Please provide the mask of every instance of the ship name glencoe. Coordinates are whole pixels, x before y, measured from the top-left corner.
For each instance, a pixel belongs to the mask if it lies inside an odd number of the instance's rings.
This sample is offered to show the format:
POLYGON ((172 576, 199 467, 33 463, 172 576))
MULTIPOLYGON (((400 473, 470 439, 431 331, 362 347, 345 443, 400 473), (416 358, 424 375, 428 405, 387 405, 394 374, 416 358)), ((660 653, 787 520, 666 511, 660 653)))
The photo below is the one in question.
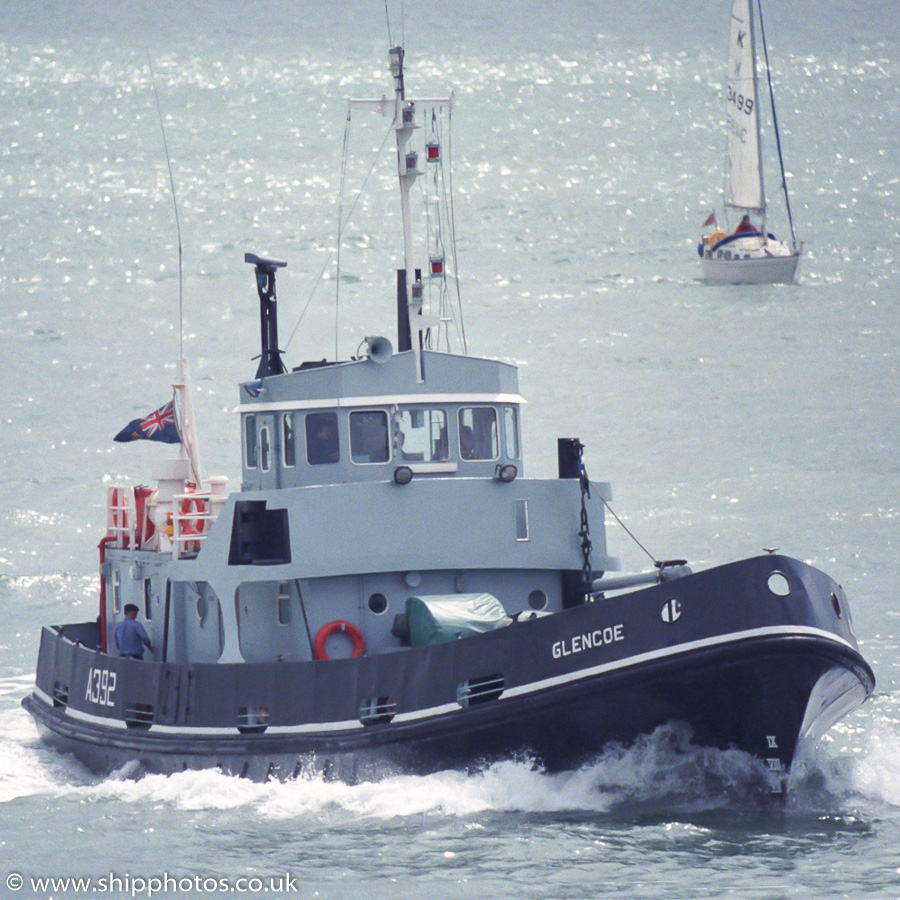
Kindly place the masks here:
POLYGON ((552 654, 555 659, 564 657, 590 649, 607 645, 624 640, 624 626, 622 622, 618 624, 576 635, 571 638, 556 642, 552 646, 552 654))

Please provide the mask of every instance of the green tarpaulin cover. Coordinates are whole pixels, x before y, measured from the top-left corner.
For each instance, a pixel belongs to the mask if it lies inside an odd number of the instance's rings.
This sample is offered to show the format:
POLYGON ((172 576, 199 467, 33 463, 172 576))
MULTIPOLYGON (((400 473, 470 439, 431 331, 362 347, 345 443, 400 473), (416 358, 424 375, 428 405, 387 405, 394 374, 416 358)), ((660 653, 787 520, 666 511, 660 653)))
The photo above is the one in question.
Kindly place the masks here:
POLYGON ((434 595, 407 598, 406 610, 411 646, 421 646, 439 643, 486 632, 509 625, 512 621, 497 598, 489 594, 469 594, 434 595))

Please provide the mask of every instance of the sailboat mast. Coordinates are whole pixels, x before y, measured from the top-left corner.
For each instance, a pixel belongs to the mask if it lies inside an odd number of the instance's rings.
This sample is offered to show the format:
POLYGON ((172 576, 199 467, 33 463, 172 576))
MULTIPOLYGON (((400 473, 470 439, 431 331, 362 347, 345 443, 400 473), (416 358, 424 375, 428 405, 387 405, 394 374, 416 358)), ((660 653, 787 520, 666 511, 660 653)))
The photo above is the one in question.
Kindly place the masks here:
POLYGON ((747 0, 747 15, 749 31, 750 53, 752 68, 752 75, 753 95, 755 99, 753 111, 754 115, 757 147, 757 156, 756 160, 759 188, 761 223, 760 230, 764 236, 767 232, 766 220, 767 209, 763 167, 763 147, 759 108, 759 86, 757 62, 755 32, 752 0, 747 0))

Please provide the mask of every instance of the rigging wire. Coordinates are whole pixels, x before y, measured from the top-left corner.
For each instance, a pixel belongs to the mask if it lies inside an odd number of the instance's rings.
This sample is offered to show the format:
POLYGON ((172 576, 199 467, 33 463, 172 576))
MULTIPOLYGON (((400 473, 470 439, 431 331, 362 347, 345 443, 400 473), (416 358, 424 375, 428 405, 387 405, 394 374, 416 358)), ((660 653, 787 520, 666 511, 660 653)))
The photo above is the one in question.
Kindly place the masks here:
POLYGON ((787 185, 779 130, 775 105, 773 84, 764 27, 761 2, 757 1, 760 27, 760 36, 762 41, 773 121, 773 127, 778 155, 782 182, 782 189, 784 194, 787 214, 793 243, 796 247, 796 239, 787 185))
POLYGON ((336 252, 337 264, 335 291, 335 349, 334 360, 338 361, 339 317, 341 248, 343 227, 343 209, 344 193, 348 155, 349 134, 351 117, 351 110, 348 108, 342 147, 342 155, 338 212, 338 228, 336 252))
POLYGON ((612 508, 607 500, 597 493, 606 508, 628 535, 635 543, 651 560, 657 568, 660 566, 659 560, 651 554, 649 550, 642 544, 628 527, 624 523, 612 508))
MULTIPOLYGON (((347 214, 346 220, 342 220, 342 214, 339 210, 338 237, 338 250, 329 256, 319 273, 302 310, 287 341, 285 348, 287 350, 296 334, 302 321, 327 270, 337 255, 337 280, 340 281, 340 244, 343 230, 350 222, 357 204, 365 189, 367 183, 377 165, 391 132, 389 128, 372 164, 355 196, 347 214)), ((340 203, 343 203, 344 168, 346 164, 347 150, 349 139, 349 124, 350 114, 348 110, 346 130, 344 138, 342 169, 342 177, 340 203)))
POLYGON ((405 3, 401 0, 400 7, 401 31, 401 45, 405 47, 405 3))
MULTIPOLYGON (((440 318, 455 325, 456 335, 462 345, 457 317, 453 315, 452 303, 449 296, 446 259, 447 255, 445 232, 450 233, 449 203, 447 197, 447 181, 445 177, 444 160, 442 152, 441 154, 439 171, 440 181, 436 170, 434 181, 435 205, 441 212, 440 222, 435 237, 435 248, 443 263, 440 294, 440 318)), ((439 118, 434 110, 432 116, 433 133, 439 145, 443 148, 444 128, 443 109, 439 118)), ((451 353, 450 336, 450 327, 444 328, 446 351, 451 353)))
MULTIPOLYGON (((345 220, 343 214, 344 194, 348 157, 351 110, 348 110, 343 141, 338 219, 337 245, 335 254, 337 259, 335 310, 335 361, 338 357, 338 320, 341 262, 341 244, 344 230, 351 220, 354 211, 377 164, 394 128, 395 118, 388 129, 380 147, 366 175, 351 204, 345 220)), ((330 262, 330 257, 315 283, 313 290, 291 334, 288 345, 293 338, 310 303, 314 292, 330 262)))
MULTIPOLYGON (((443 168, 428 161, 426 151, 426 175, 418 181, 426 225, 426 251, 429 256, 429 271, 428 282, 433 288, 435 280, 431 277, 430 260, 432 253, 440 254, 442 250, 442 225, 439 199, 438 180, 443 168), (434 208, 434 219, 432 222, 432 204, 434 208)), ((432 348, 432 329, 429 329, 425 338, 425 346, 429 349, 440 349, 441 327, 441 319, 444 313, 444 279, 442 278, 438 289, 438 300, 436 304, 431 301, 438 311, 438 323, 432 348)), ((429 139, 440 139, 436 127, 436 112, 432 109, 430 122, 429 139)))
POLYGON ((464 355, 468 354, 459 277, 455 216, 453 181, 452 146, 452 105, 448 110, 448 136, 447 140, 449 181, 449 193, 450 239, 453 258, 453 268, 459 314, 458 330, 460 331, 464 355))
POLYGON ((183 359, 183 342, 184 338, 183 315, 183 260, 182 241, 177 199, 172 165, 168 145, 155 73, 150 55, 148 54, 148 64, 151 76, 151 84, 153 89, 168 169, 172 200, 173 204, 177 238, 179 293, 179 358, 183 359))
POLYGON ((386 22, 390 48, 394 46, 391 32, 390 16, 389 13, 388 4, 388 0, 385 0, 384 6, 385 10, 386 22))

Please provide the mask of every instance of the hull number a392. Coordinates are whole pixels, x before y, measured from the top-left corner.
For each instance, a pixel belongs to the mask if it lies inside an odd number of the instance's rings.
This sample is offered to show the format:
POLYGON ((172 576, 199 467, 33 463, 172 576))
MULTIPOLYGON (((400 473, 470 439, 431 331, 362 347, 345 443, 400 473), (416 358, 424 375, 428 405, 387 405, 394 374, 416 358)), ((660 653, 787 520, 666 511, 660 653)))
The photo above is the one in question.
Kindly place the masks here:
POLYGON ((116 688, 117 673, 106 669, 92 668, 88 672, 85 694, 85 700, 101 706, 114 706, 113 694, 116 688))
POLYGON ((551 648, 553 657, 557 659, 591 649, 618 642, 624 640, 624 626, 621 622, 601 629, 597 629, 554 643, 551 648))

